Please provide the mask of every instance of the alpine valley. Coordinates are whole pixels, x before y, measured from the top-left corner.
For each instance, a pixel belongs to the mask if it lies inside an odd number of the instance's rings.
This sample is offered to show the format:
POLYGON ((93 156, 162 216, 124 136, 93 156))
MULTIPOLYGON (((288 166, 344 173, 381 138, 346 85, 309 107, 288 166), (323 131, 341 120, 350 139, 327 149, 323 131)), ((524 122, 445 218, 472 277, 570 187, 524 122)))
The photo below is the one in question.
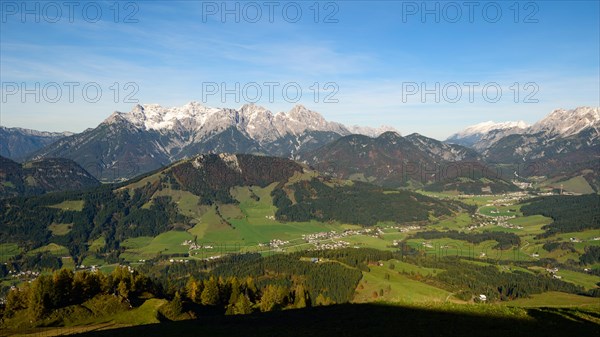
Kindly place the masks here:
POLYGON ((0 337, 199 337, 561 337, 600 336, 600 1, 591 1, 355 1, 110 1, 0 1, 0 337))
POLYGON ((42 132, 16 128, 0 128, 0 335, 80 334, 84 336, 183 336, 280 335, 301 336, 430 335, 449 336, 536 336, 593 335, 598 329, 600 286, 600 107, 559 108, 531 126, 521 122, 487 122, 471 126, 442 142, 416 133, 403 136, 394 128, 349 126, 326 120, 318 113, 300 105, 276 114, 252 103, 237 109, 212 108, 193 102, 177 108, 137 104, 129 113, 115 112, 97 126, 76 134, 42 132))

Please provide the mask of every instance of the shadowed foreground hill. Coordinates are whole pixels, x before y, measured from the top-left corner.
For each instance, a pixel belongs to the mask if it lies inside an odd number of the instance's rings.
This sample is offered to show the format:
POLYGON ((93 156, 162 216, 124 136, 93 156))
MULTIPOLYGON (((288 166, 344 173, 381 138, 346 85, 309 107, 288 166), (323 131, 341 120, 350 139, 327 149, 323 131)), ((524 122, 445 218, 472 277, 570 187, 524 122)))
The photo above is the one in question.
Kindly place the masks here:
MULTIPOLYGON (((102 331, 98 331, 77 335, 86 337, 101 336, 121 337, 128 336, 176 336, 180 337, 195 336, 242 336, 246 337, 257 336, 361 336, 462 336, 500 336, 593 336, 600 332, 600 314, 596 311, 582 311, 578 309, 529 309, 521 315, 513 313, 502 318, 502 310, 514 310, 503 307, 490 308, 492 312, 498 311, 498 315, 488 315, 472 312, 464 313, 372 304, 346 304, 297 310, 293 310, 243 316, 204 316, 197 320, 173 322, 102 331)), ((484 308, 480 306, 472 308, 484 308)))

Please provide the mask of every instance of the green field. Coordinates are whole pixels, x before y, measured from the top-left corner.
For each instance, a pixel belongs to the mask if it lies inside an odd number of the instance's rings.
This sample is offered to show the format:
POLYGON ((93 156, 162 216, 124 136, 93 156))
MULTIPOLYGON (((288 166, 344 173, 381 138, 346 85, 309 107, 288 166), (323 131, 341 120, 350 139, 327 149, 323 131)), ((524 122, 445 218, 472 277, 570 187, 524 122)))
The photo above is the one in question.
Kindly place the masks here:
POLYGON ((423 276, 427 276, 434 275, 444 270, 441 269, 429 268, 418 266, 408 263, 397 260, 391 260, 384 263, 384 266, 392 270, 403 273, 416 274, 423 276), (393 265, 393 269, 391 269, 391 265, 393 265))
POLYGON ((114 316, 111 321, 118 324, 131 325, 141 325, 146 324, 159 323, 158 310, 161 306, 167 303, 167 301, 163 299, 148 299, 140 306, 136 308, 114 316))
POLYGON ((596 244, 600 244, 600 240, 592 240, 600 237, 600 229, 592 229, 579 232, 561 233, 553 237, 562 239, 567 242, 571 237, 581 240, 586 242, 584 243, 588 245, 596 244))
POLYGON ((105 238, 101 236, 102 237, 97 238, 96 240, 92 241, 88 249, 92 252, 96 252, 98 251, 106 245, 106 243, 105 238))
POLYGON ((82 262, 81 260, 81 265, 88 266, 97 266, 105 264, 105 261, 101 259, 99 259, 93 256, 86 256, 82 262))
MULTIPOLYGON (((386 262, 383 266, 370 266, 370 272, 363 272, 363 277, 356 290, 354 302, 361 303, 377 301, 401 303, 430 302, 444 302, 451 299, 451 293, 442 289, 437 288, 410 278, 389 267, 390 262, 386 262)), ((392 263, 396 264, 398 261, 392 263)))
POLYGON ((590 186, 586 179, 582 176, 577 176, 566 180, 560 181, 561 177, 543 182, 539 187, 544 187, 557 189, 561 189, 566 192, 578 193, 583 194, 595 193, 594 189, 590 186))
POLYGON ((586 289, 591 289, 596 288, 599 286, 596 284, 600 283, 600 276, 591 275, 583 272, 577 272, 570 270, 563 270, 565 269, 557 271, 557 275, 561 276, 564 281, 570 282, 582 286, 586 289))
POLYGON ((69 256, 65 256, 67 257, 61 257, 62 267, 62 268, 71 269, 71 270, 75 269, 75 261, 69 256))
POLYGON ((468 213, 459 213, 457 215, 443 219, 438 222, 434 222, 429 228, 433 229, 444 230, 460 230, 465 228, 472 224, 472 219, 468 213))
POLYGON ((61 202, 61 203, 49 206, 49 207, 56 208, 63 210, 80 211, 82 211, 84 205, 84 201, 82 200, 68 200, 61 202))
POLYGON ((528 298, 519 299, 501 303, 502 305, 526 307, 568 307, 591 306, 595 306, 600 308, 600 299, 591 297, 559 292, 548 292, 540 294, 535 294, 528 298))
POLYGON ((0 244, 0 263, 5 263, 11 258, 21 253, 22 250, 21 250, 17 244, 11 243, 3 243, 5 244, 0 244))
POLYGON ((63 246, 55 244, 56 243, 51 243, 49 244, 30 251, 26 254, 29 255, 34 255, 34 254, 47 252, 55 256, 60 257, 65 256, 69 256, 69 252, 67 248, 63 246))
POLYGON ((538 229, 537 227, 549 224, 553 221, 551 218, 545 217, 541 215, 533 215, 531 216, 522 216, 508 220, 509 223, 522 226, 526 229, 526 228, 534 226, 538 229))
POLYGON ((478 212, 484 215, 492 217, 507 216, 512 216, 521 215, 519 211, 518 212, 519 206, 517 205, 512 205, 510 206, 484 206, 479 208, 478 212))
POLYGON ((153 238, 149 237, 141 237, 125 240, 122 245, 128 249, 120 256, 129 261, 135 261, 152 258, 158 255, 183 254, 189 253, 189 247, 181 244, 187 240, 193 240, 193 236, 187 232, 183 231, 170 231, 161 234, 153 238))
POLYGON ((52 234, 56 236, 60 236, 68 234, 71 231, 73 224, 54 224, 54 223, 47 227, 52 233, 52 234))

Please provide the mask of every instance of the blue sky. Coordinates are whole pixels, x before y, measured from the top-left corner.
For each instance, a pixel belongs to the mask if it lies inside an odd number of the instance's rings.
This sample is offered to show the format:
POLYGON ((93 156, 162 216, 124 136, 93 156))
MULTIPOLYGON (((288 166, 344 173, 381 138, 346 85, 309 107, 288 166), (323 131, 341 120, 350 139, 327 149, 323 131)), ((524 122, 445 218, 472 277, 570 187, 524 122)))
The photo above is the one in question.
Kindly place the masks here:
POLYGON ((247 98, 276 112, 290 110, 294 104, 300 103, 323 114, 327 119, 349 124, 377 126, 383 124, 394 126, 404 134, 416 132, 442 140, 465 126, 485 121, 523 120, 531 124, 557 108, 572 108, 583 105, 600 106, 599 1, 508 1, 480 2, 471 9, 464 2, 424 1, 339 1, 249 2, 245 1, 119 2, 117 11, 113 1, 77 2, 72 17, 62 2, 42 2, 2 1, 0 35, 0 73, 2 84, 0 125, 56 131, 80 131, 97 125, 113 111, 129 111, 134 104, 131 100, 177 107, 193 100, 212 106, 239 108, 247 98), (40 86, 38 104, 34 94, 22 95, 24 89, 34 89, 37 82, 40 86), (239 94, 220 95, 224 89, 235 89, 236 83, 240 86, 239 94), (66 82, 76 82, 71 103, 66 82), (101 88, 102 96, 95 98, 95 88, 101 88), (82 88, 87 84, 88 96, 83 97, 82 88), (222 17, 224 8, 234 13, 222 17), (63 95, 57 97, 55 82, 63 95), (295 94, 298 87, 302 92, 301 99, 295 94), (423 88, 432 92, 422 97, 423 88))

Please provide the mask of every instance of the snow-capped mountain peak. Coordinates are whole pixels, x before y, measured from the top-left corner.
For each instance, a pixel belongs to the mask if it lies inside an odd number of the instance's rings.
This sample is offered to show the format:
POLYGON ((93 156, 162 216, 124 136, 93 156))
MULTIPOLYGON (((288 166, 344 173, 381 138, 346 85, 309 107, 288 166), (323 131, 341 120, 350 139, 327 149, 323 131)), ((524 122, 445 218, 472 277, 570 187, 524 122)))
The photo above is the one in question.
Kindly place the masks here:
POLYGON ((546 117, 533 125, 528 131, 533 134, 543 132, 552 137, 560 136, 561 137, 568 137, 577 134, 585 129, 592 127, 597 129, 600 128, 600 107, 579 107, 577 108, 568 110, 566 109, 556 109, 546 117))
POLYGON ((446 141, 452 143, 468 146, 481 151, 490 147, 505 137, 514 134, 537 135, 543 138, 547 141, 560 138, 565 138, 579 134, 584 131, 592 129, 592 138, 597 137, 600 133, 600 107, 584 107, 586 106, 568 110, 566 109, 557 109, 530 127, 522 121, 514 122, 495 123, 491 121, 485 122, 468 127, 462 131, 450 136, 446 141))
POLYGON ((471 147, 475 149, 480 150, 487 148, 497 141, 509 135, 524 132, 529 126, 523 121, 513 121, 496 123, 492 121, 482 122, 468 127, 461 131, 450 136, 447 140, 448 142, 471 147))
POLYGON ((391 126, 383 125, 376 127, 363 126, 353 125, 348 128, 352 134, 360 134, 375 138, 387 132, 394 132, 399 135, 401 134, 397 129, 391 126))
POLYGON ((192 101, 180 107, 164 107, 158 104, 150 104, 136 105, 127 113, 115 112, 104 121, 105 124, 110 124, 120 121, 126 121, 141 130, 153 130, 162 134, 173 133, 182 133, 191 134, 194 139, 202 138, 217 131, 235 127, 260 143, 272 141, 287 134, 298 135, 308 131, 321 131, 337 133, 341 135, 360 134, 376 137, 387 131, 399 132, 393 127, 384 125, 376 128, 356 125, 349 127, 337 122, 328 121, 319 113, 300 104, 294 106, 290 111, 273 114, 268 108, 252 103, 244 104, 239 109, 217 108, 209 107, 197 102, 192 101))
POLYGON ((276 115, 275 122, 282 135, 287 133, 297 135, 308 130, 313 131, 325 131, 334 132, 342 135, 346 135, 350 133, 346 127, 339 123, 327 121, 322 115, 315 111, 309 109, 302 105, 299 104, 295 106, 287 113, 281 112, 276 115))
POLYGON ((288 119, 292 119, 292 120, 304 123, 308 126, 312 126, 325 125, 326 121, 323 116, 316 112, 308 109, 305 106, 298 104, 291 109, 287 114, 288 119))
POLYGON ((455 136, 462 137, 479 134, 484 134, 494 130, 504 130, 516 128, 519 129, 526 129, 529 125, 523 121, 513 121, 503 122, 497 123, 493 121, 487 121, 481 123, 470 126, 459 132, 450 137, 451 138, 455 136))
POLYGON ((197 128, 204 123, 209 115, 218 111, 219 109, 207 107, 197 102, 190 102, 180 107, 175 107, 165 108, 158 104, 153 104, 135 105, 129 113, 122 113, 121 115, 134 125, 145 130, 168 131, 182 128, 188 130, 197 128))

